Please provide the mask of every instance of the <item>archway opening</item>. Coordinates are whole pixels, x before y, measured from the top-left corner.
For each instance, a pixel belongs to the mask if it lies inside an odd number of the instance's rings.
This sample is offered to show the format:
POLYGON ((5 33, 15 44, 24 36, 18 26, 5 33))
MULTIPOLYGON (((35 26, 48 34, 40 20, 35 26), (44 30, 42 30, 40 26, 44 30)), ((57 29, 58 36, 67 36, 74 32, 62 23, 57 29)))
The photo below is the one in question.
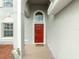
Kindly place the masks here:
POLYGON ((33 36, 34 34, 34 38, 33 41, 34 39, 34 44, 40 44, 38 45, 45 44, 45 15, 43 11, 41 10, 37 10, 36 12, 35 10, 34 16, 34 20, 33 18, 34 22, 34 29, 33 32, 34 30, 33 36))

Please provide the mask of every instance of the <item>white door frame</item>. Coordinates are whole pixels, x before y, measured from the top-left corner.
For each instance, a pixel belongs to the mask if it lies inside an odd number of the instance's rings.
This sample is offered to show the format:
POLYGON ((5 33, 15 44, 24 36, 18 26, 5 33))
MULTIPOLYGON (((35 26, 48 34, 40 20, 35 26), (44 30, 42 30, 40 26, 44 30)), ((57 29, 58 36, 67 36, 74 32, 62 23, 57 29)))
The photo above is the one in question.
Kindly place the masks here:
POLYGON ((34 43, 34 39, 35 35, 34 37, 35 33, 34 31, 35 29, 34 23, 35 24, 44 24, 44 43, 42 44, 45 44, 46 42, 46 26, 45 17, 45 13, 41 10, 36 10, 33 14, 33 44, 41 44, 43 43, 34 43), (35 20, 35 15, 37 12, 41 12, 43 15, 43 22, 39 23, 36 23, 35 20))

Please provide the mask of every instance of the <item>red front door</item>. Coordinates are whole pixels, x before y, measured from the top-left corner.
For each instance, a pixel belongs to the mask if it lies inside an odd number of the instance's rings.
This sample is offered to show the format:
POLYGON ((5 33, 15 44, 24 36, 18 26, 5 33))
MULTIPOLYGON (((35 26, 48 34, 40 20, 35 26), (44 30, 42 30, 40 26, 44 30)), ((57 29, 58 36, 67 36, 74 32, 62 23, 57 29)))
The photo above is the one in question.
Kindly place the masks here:
POLYGON ((37 43, 43 43, 44 41, 44 24, 35 24, 35 32, 34 30, 35 34, 34 37, 35 35, 35 39, 34 42, 37 43))

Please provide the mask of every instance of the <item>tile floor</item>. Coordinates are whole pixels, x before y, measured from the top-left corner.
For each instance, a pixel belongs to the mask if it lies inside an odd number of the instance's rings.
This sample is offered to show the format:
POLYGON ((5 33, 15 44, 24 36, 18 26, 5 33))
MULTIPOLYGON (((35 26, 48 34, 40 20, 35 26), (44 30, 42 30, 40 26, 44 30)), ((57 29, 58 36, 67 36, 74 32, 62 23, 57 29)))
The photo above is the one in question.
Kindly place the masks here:
POLYGON ((42 46, 36 45, 38 46, 34 45, 25 45, 25 51, 26 51, 24 59, 53 59, 49 50, 47 46, 45 45, 46 46, 42 46))

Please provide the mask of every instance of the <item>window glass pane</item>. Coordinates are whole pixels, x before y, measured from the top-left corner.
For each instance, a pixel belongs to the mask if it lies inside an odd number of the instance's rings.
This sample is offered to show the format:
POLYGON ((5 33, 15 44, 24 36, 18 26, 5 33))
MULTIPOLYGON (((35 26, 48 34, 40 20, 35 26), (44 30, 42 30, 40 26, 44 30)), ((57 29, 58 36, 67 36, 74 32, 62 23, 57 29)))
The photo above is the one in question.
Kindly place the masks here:
POLYGON ((41 12, 37 12, 35 15, 35 20, 38 21, 43 21, 43 14, 41 12))
POLYGON ((4 37, 9 37, 13 36, 13 24, 11 23, 4 23, 4 37))
POLYGON ((43 21, 43 15, 36 15, 36 20, 39 21, 43 21))
POLYGON ((13 29, 13 27, 10 28, 13 29))
POLYGON ((13 7, 13 0, 4 0, 4 7, 13 7))
POLYGON ((4 27, 5 29, 9 29, 9 27, 4 27))
POLYGON ((13 31, 10 31, 9 34, 9 36, 13 36, 13 31))

